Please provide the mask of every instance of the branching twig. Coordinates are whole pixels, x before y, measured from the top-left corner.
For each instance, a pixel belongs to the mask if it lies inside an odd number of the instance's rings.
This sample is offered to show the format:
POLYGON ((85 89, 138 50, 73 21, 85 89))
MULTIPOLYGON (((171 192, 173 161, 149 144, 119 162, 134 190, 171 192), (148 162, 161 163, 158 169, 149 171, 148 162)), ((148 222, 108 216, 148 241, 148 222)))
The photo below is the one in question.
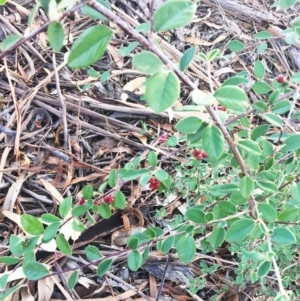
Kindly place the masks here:
POLYGON ((59 79, 59 75, 57 69, 56 63, 56 59, 55 52, 53 52, 53 65, 55 77, 56 86, 58 98, 59 98, 61 107, 62 109, 62 119, 63 123, 64 141, 64 146, 66 150, 68 147, 68 137, 67 118, 67 112, 65 103, 61 92, 59 79))

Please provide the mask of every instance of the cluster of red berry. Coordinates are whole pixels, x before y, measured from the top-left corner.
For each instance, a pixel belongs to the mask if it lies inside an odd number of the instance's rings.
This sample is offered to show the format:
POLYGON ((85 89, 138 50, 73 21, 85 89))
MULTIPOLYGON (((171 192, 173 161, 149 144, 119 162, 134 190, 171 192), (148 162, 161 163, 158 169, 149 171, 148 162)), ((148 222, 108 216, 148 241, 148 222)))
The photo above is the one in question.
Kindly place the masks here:
POLYGON ((194 149, 192 154, 193 154, 194 157, 198 160, 202 160, 204 158, 208 158, 208 157, 207 153, 197 148, 195 149, 194 149))
POLYGON ((160 186, 160 184, 161 184, 159 180, 155 178, 150 178, 148 182, 149 184, 149 188, 153 190, 157 190, 160 186))
POLYGON ((168 138, 168 134, 167 133, 163 133, 159 138, 159 141, 157 141, 161 144, 165 142, 165 140, 166 142, 168 138))
POLYGON ((114 201, 114 195, 113 194, 109 194, 109 195, 104 196, 103 201, 108 204, 112 204, 114 201))

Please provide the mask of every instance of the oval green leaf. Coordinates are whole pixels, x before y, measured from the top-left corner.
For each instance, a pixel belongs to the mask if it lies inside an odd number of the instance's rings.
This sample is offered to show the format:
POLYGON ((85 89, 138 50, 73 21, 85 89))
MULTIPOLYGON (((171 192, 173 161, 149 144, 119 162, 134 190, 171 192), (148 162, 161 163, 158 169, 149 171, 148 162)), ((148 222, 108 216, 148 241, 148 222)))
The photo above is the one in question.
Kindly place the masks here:
MULTIPOLYGON (((84 5, 81 9, 82 13, 83 13, 93 18, 98 19, 103 21, 107 21, 108 19, 103 15, 94 9, 87 5, 84 5)), ((99 4, 105 7, 106 9, 111 10, 111 9, 107 2, 103 0, 96 0, 99 4)))
POLYGON ((111 259, 107 259, 103 261, 98 265, 97 271, 97 275, 100 277, 106 274, 107 272, 110 268, 113 262, 113 260, 111 259))
POLYGON ((22 265, 22 269, 25 275, 28 280, 38 280, 44 277, 48 274, 48 269, 42 264, 38 262, 31 262, 27 264, 26 263, 23 267, 22 265))
POLYGON ((142 51, 134 56, 132 60, 133 67, 140 71, 146 74, 152 74, 156 73, 160 71, 164 68, 164 64, 162 62, 156 55, 149 51, 142 51))
POLYGON ((134 250, 129 255, 127 259, 128 267, 133 271, 137 271, 140 267, 142 264, 142 256, 138 251, 134 250))
POLYGON ((235 221, 230 227, 226 234, 226 240, 229 242, 235 242, 240 241, 247 237, 253 229, 255 225, 255 222, 251 219, 240 219, 242 220, 235 221))
POLYGON ((202 123, 202 120, 199 118, 194 116, 190 116, 181 120, 177 123, 175 127, 177 131, 182 132, 180 133, 188 134, 196 132, 200 127, 202 123))
POLYGON ((24 215, 21 215, 21 225, 23 230, 29 234, 34 236, 43 234, 44 232, 44 228, 41 222, 35 217, 31 215, 26 214, 22 214, 24 215))
POLYGON ((252 140, 248 139, 244 139, 244 140, 239 141, 238 146, 248 154, 256 155, 257 156, 261 155, 261 148, 260 148, 258 143, 252 140))
POLYGON ((149 106, 154 109, 157 113, 162 112, 169 108, 175 103, 179 96, 180 92, 180 85, 179 81, 177 77, 173 72, 169 71, 162 71, 157 73, 149 79, 147 83, 145 97, 148 102, 149 106))
POLYGON ((225 144, 224 137, 221 131, 217 126, 213 125, 209 126, 207 126, 203 134, 202 142, 204 150, 208 154, 208 158, 212 161, 216 161, 220 158, 224 151, 225 144))
POLYGON ((186 264, 190 263, 193 259, 195 255, 196 251, 196 245, 195 241, 192 236, 188 235, 185 235, 180 238, 176 245, 176 249, 180 260, 185 264, 186 264))
POLYGON ((192 19, 196 11, 196 4, 188 0, 172 0, 174 1, 169 1, 159 6, 154 15, 153 20, 153 27, 155 32, 167 31, 167 30, 179 28, 188 25, 192 19))
POLYGON ((80 34, 79 36, 73 44, 68 58, 68 66, 74 69, 86 67, 94 63, 100 59, 104 53, 107 47, 113 33, 112 30, 102 25, 97 25, 90 27, 80 34))
POLYGON ((264 203, 259 203, 258 205, 258 209, 261 214, 263 219, 270 223, 273 223, 277 218, 277 213, 275 209, 270 204, 264 203))
POLYGON ((56 237, 56 244, 58 249, 63 253, 67 255, 72 255, 71 247, 70 246, 68 242, 63 235, 59 233, 56 237))
POLYGON ((179 63, 179 67, 181 71, 185 71, 193 59, 196 53, 197 48, 195 47, 190 47, 190 48, 186 50, 181 58, 179 63))
POLYGON ((124 209, 125 209, 126 205, 126 200, 125 196, 121 191, 117 191, 114 196, 114 202, 113 204, 115 208, 124 209))
POLYGON ((274 233, 271 237, 271 241, 274 243, 282 244, 284 245, 288 245, 292 244, 296 242, 296 240, 295 236, 289 229, 281 227, 277 227, 274 229, 274 233))
POLYGON ((242 109, 243 109, 248 106, 248 98, 244 90, 236 86, 234 86, 227 85, 219 88, 214 94, 215 98, 220 102, 220 104, 229 109, 235 110, 242 109))
POLYGON ((63 45, 64 37, 64 30, 63 26, 60 22, 54 21, 53 23, 52 21, 48 27, 47 31, 49 42, 52 48, 55 52, 59 52, 61 49, 63 45))

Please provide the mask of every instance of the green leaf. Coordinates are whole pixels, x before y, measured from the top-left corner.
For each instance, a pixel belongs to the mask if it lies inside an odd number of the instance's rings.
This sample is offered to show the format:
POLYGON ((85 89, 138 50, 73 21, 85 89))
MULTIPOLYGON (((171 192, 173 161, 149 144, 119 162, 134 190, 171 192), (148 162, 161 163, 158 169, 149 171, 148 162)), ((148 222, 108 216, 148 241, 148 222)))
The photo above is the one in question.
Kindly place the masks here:
POLYGON ((188 235, 183 235, 179 240, 176 245, 176 248, 180 261, 186 264, 190 263, 193 259, 195 255, 196 251, 196 245, 195 241, 192 236, 188 235))
POLYGON ((115 188, 114 187, 116 184, 117 177, 117 173, 115 169, 113 170, 109 173, 108 183, 111 188, 115 188))
MULTIPOLYGON (((4 274, 4 275, 0 277, 0 291, 5 289, 6 285, 8 280, 9 274, 4 274)), ((1 298, 1 292, 0 294, 0 300, 4 300, 4 298, 1 298)))
POLYGON ((259 188, 268 193, 277 193, 278 191, 278 189, 276 185, 272 182, 268 180, 264 179, 259 179, 261 180, 256 180, 256 183, 259 188))
POLYGON ((294 5, 297 1, 298 0, 279 0, 279 5, 281 9, 287 9, 294 5))
POLYGON ((248 139, 243 139, 245 140, 241 140, 238 142, 238 146, 248 154, 254 155, 258 156, 261 155, 261 149, 258 143, 252 140, 248 139))
POLYGON ((79 205, 81 206, 76 206, 76 207, 72 209, 71 214, 74 217, 78 217, 84 214, 88 209, 85 205, 79 205))
POLYGON ((242 240, 248 236, 253 229, 255 225, 255 223, 252 219, 248 219, 246 218, 244 219, 238 220, 233 223, 232 224, 226 234, 226 240, 229 242, 237 242, 242 240))
POLYGON ((262 214, 262 218, 267 221, 267 222, 272 223, 277 219, 277 213, 275 209, 270 204, 264 203, 259 203, 258 205, 258 209, 261 214, 262 214))
POLYGON ((271 124, 275 126, 282 127, 282 120, 278 115, 271 113, 266 113, 264 114, 263 114, 262 118, 271 124))
POLYGON ((114 203, 113 203, 115 208, 118 208, 122 210, 126 208, 126 198, 124 194, 120 191, 117 191, 114 195, 114 203))
POLYGON ((87 258, 90 262, 95 261, 101 258, 102 256, 102 255, 97 247, 96 247, 92 245, 88 245, 85 249, 85 254, 87 258))
POLYGON ((156 55, 149 51, 142 51, 134 56, 132 60, 132 65, 133 63, 134 68, 146 74, 153 74, 158 72, 164 69, 164 65, 162 62, 156 55))
POLYGON ((174 0, 166 2, 158 7, 153 17, 153 27, 155 32, 168 31, 166 30, 175 29, 188 25, 192 19, 196 11, 196 4, 188 0, 174 0))
POLYGON ((295 134, 285 139, 284 142, 285 146, 282 149, 283 152, 293 151, 299 148, 300 148, 300 134, 295 134))
POLYGON ((3 40, 0 44, 0 50, 3 51, 7 50, 8 49, 19 41, 22 37, 18 35, 11 35, 9 36, 3 40))
POLYGON ((125 180, 123 181, 128 181, 136 179, 140 177, 149 173, 149 170, 147 169, 143 169, 137 170, 131 169, 122 174, 119 175, 121 179, 125 180))
POLYGON ((232 86, 226 85, 227 86, 223 86, 216 90, 214 94, 215 98, 220 102, 220 104, 229 109, 236 110, 243 109, 248 106, 248 98, 244 90, 236 86, 232 86))
POLYGON ((276 114, 283 114, 289 111, 290 111, 291 106, 291 102, 286 100, 282 100, 284 101, 277 102, 276 105, 275 103, 272 109, 272 112, 276 114))
POLYGON ((277 227, 274 229, 274 233, 271 237, 271 241, 274 243, 286 245, 288 245, 292 244, 296 242, 296 239, 294 235, 289 229, 281 227, 277 227))
POLYGON ((138 251, 134 250, 129 255, 127 259, 128 266, 130 270, 135 271, 136 271, 141 267, 142 263, 142 256, 138 251))
POLYGON ((299 220, 299 214, 300 210, 296 208, 289 208, 280 213, 278 217, 278 221, 287 222, 295 222, 299 220))
POLYGON ((254 38, 259 40, 264 39, 268 39, 273 37, 273 35, 267 31, 261 31, 259 32, 255 34, 254 33, 254 38))
POLYGON ((111 259, 105 259, 107 260, 103 260, 98 266, 97 270, 97 274, 100 278, 101 277, 107 273, 107 272, 110 268, 113 262, 113 260, 111 259))
POLYGON ((85 185, 82 192, 83 194, 84 199, 88 200, 91 199, 92 199, 94 191, 93 186, 89 185, 85 185))
POLYGON ((107 204, 103 202, 102 202, 99 207, 99 213, 101 216, 102 217, 106 219, 109 219, 111 216, 111 210, 108 204, 107 204))
POLYGON ((220 228, 216 227, 212 232, 210 236, 208 237, 208 241, 210 245, 213 249, 214 251, 217 247, 221 246, 224 241, 225 237, 225 232, 224 228, 220 228))
POLYGON ((177 77, 173 72, 169 71, 162 71, 157 73, 149 79, 146 86, 146 90, 145 97, 150 107, 154 109, 158 113, 162 112, 171 107, 176 101, 179 97, 180 91, 180 83, 177 77))
POLYGON ((260 54, 264 52, 267 48, 267 44, 268 43, 264 42, 262 43, 259 45, 258 45, 256 50, 257 54, 260 54))
POLYGON ((204 223, 206 222, 204 213, 203 212, 203 211, 198 208, 197 208, 192 207, 187 209, 184 216, 185 220, 189 220, 195 223, 200 224, 204 223))
POLYGON ((22 244, 22 240, 17 236, 13 234, 12 233, 9 237, 9 248, 12 254, 13 255, 18 256, 22 256, 23 250, 22 244))
POLYGON ((290 190, 291 196, 292 196, 294 200, 299 201, 300 201, 300 183, 295 183, 294 181, 290 186, 290 190))
POLYGON ((42 240, 43 243, 47 243, 51 241, 55 236, 61 224, 56 222, 49 225, 45 230, 43 235, 42 240))
POLYGON ((261 124, 263 125, 260 125, 254 128, 251 134, 251 139, 255 141, 256 140, 261 137, 266 135, 269 129, 269 125, 265 124, 261 124))
POLYGON ((142 23, 138 25, 135 29, 137 32, 145 33, 149 33, 150 29, 150 22, 145 22, 147 23, 142 23))
POLYGON ((232 77, 228 79, 223 82, 222 86, 235 86, 241 84, 247 83, 250 81, 247 78, 239 76, 235 76, 233 77, 232 77))
POLYGON ((156 167, 157 163, 157 153, 154 151, 150 151, 148 155, 148 161, 151 166, 156 167))
POLYGON ((249 198, 252 193, 254 189, 254 182, 250 177, 246 176, 244 176, 240 181, 239 185, 239 189, 242 196, 246 198, 249 198))
POLYGON ((252 86, 253 91, 259 94, 265 94, 269 92, 270 92, 271 88, 267 83, 259 81, 259 82, 254 83, 252 86))
POLYGON ((162 182, 168 179, 169 175, 168 173, 161 169, 158 169, 155 173, 155 177, 161 182, 162 182))
POLYGON ((233 40, 229 42, 228 45, 229 50, 233 52, 238 52, 243 51, 245 47, 244 45, 241 41, 237 40, 233 40))
POLYGON ((197 49, 196 47, 191 47, 185 51, 181 58, 179 63, 179 67, 181 71, 185 71, 186 70, 193 59, 196 53, 197 49))
POLYGON ((53 23, 52 21, 48 27, 47 31, 49 42, 52 48, 55 52, 59 52, 61 49, 63 45, 64 39, 64 30, 63 26, 60 22, 54 21, 53 23))
POLYGON ((175 238, 176 237, 172 236, 162 241, 162 246, 160 252, 164 253, 162 254, 167 254, 169 252, 173 245, 175 240, 175 238))
POLYGON ((68 196, 70 197, 65 198, 61 203, 59 207, 59 213, 62 218, 65 218, 69 212, 71 208, 72 202, 72 196, 68 196))
POLYGON ((191 93, 191 97, 194 104, 204 106, 209 106, 214 104, 218 102, 217 101, 215 97, 211 94, 210 94, 198 89, 194 89, 191 93))
POLYGON ((22 269, 25 275, 28 280, 38 280, 44 277, 48 274, 48 270, 45 265, 42 264, 38 262, 31 262, 22 266, 22 269))
POLYGON ((269 261, 264 261, 259 265, 258 269, 258 273, 257 271, 259 277, 265 277, 263 276, 267 275, 271 268, 271 262, 269 261))
POLYGON ((230 183, 231 184, 223 184, 215 185, 211 186, 210 191, 210 193, 214 196, 218 197, 228 195, 226 194, 230 194, 238 189, 238 186, 230 183))
POLYGON ((109 70, 104 72, 103 72, 100 77, 100 82, 103 83, 107 80, 110 75, 110 71, 109 70))
POLYGON ((77 283, 79 276, 79 275, 78 271, 73 271, 68 280, 68 287, 69 289, 73 289, 77 283))
POLYGON ((58 249, 63 253, 67 255, 72 255, 71 247, 70 246, 68 242, 62 234, 58 233, 56 237, 56 244, 58 249))
POLYGON ((61 221, 60 218, 57 217, 51 214, 50 214, 46 213, 48 214, 43 214, 41 217, 41 218, 43 222, 48 224, 60 222, 61 221))
POLYGON ((1 256, 0 258, 0 262, 4 263, 8 265, 17 264, 21 259, 9 256, 1 256))
POLYGON ((295 83, 300 83, 300 72, 298 72, 294 74, 293 75, 291 78, 291 81, 295 83))
POLYGON ((273 91, 271 94, 270 94, 268 98, 268 102, 271 104, 274 104, 278 100, 280 96, 280 91, 278 90, 273 91))
POLYGON ((179 121, 175 126, 176 130, 182 133, 187 134, 196 132, 200 127, 202 123, 202 121, 200 118, 193 116, 189 116, 179 121))
POLYGON ((231 215, 235 213, 236 213, 236 206, 234 204, 229 201, 220 201, 218 205, 222 212, 224 212, 226 215, 227 216, 231 215))
POLYGON ((7 0, 0 0, 0 4, 1 6, 5 4, 7 0))
POLYGON ((208 155, 209 159, 212 161, 216 161, 220 158, 224 151, 225 145, 224 137, 221 131, 217 126, 213 125, 209 126, 207 126, 203 134, 202 142, 204 150, 208 155))
POLYGON ((95 25, 97 26, 92 26, 82 32, 73 44, 71 48, 70 53, 68 59, 68 66, 74 69, 83 68, 88 66, 96 62, 101 58, 105 51, 111 38, 113 31, 110 29, 102 25, 95 25))
POLYGON ((257 78, 262 79, 263 79, 263 78, 265 74, 265 68, 262 62, 260 61, 256 61, 254 65, 254 73, 257 78))
POLYGON ((43 234, 44 232, 44 228, 41 222, 35 217, 31 215, 26 214, 22 214, 24 215, 21 215, 21 221, 22 229, 29 234, 34 236, 43 234))
MULTIPOLYGON (((84 5, 81 9, 82 13, 91 17, 97 19, 104 21, 105 21, 109 20, 103 15, 94 9, 87 5, 84 5)), ((96 0, 99 4, 103 6, 109 10, 111 10, 111 9, 107 2, 103 0, 96 0)))

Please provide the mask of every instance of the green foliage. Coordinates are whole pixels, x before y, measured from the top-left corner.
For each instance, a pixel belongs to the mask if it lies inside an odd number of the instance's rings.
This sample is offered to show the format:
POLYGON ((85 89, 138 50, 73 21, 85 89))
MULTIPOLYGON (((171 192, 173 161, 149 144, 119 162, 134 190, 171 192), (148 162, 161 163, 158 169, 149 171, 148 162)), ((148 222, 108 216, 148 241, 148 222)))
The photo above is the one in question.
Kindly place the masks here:
MULTIPOLYGON (((110 219, 113 213, 127 207, 126 195, 122 191, 122 184, 131 181, 145 187, 153 177, 159 182, 158 192, 165 199, 175 192, 187 203, 184 214, 174 215, 172 220, 164 219, 168 215, 166 208, 157 208, 156 217, 163 220, 171 231, 166 233, 160 228, 152 227, 131 236, 127 242, 127 248, 121 251, 127 255, 127 264, 132 271, 136 271, 143 265, 154 247, 163 254, 176 251, 181 262, 187 264, 194 260, 196 252, 208 253, 218 252, 218 248, 226 246, 238 265, 229 277, 233 285, 255 284, 260 294, 274 297, 276 301, 289 300, 284 289, 294 290, 298 298, 300 294, 295 288, 295 283, 300 271, 294 263, 297 259, 297 246, 300 240, 298 224, 300 216, 300 191, 299 174, 300 134, 284 132, 285 115, 292 109, 291 101, 284 95, 300 84, 300 72, 293 74, 289 81, 285 78, 285 83, 271 82, 263 61, 257 60, 252 67, 253 75, 245 70, 223 80, 223 84, 209 93, 185 81, 183 75, 195 57, 197 48, 191 46, 181 55, 178 67, 167 63, 162 53, 146 50, 140 51, 137 45, 143 47, 141 38, 118 50, 118 55, 127 56, 132 53, 132 67, 146 74, 144 98, 150 108, 159 113, 167 110, 172 116, 172 108, 182 94, 180 81, 190 89, 191 104, 181 106, 181 111, 189 112, 188 117, 176 120, 175 133, 165 142, 163 147, 175 147, 179 144, 187 147, 183 162, 173 164, 174 170, 165 169, 160 154, 156 149, 127 163, 120 170, 112 170, 97 191, 91 184, 83 187, 81 200, 76 204, 71 196, 65 198, 58 207, 59 217, 49 213, 43 215, 39 218, 22 213, 19 223, 24 233, 19 236, 11 234, 9 238, 9 256, 0 256, 0 262, 9 265, 21 264, 25 277, 29 280, 38 280, 49 275, 48 267, 35 259, 36 250, 43 244, 55 243, 56 249, 67 255, 71 255, 73 246, 61 228, 70 221, 73 230, 80 232, 85 229, 83 221, 95 222, 93 215, 98 213, 102 219, 110 219), (207 155, 198 157, 193 152, 196 148, 207 155), (247 98, 254 92, 260 97, 256 100, 251 96, 251 104, 247 98), (245 112, 253 108, 251 118, 245 112), (251 87, 252 92, 246 92, 245 86, 251 87), (278 293, 269 288, 279 287, 278 293), (251 75, 255 82, 250 82, 251 75)), ((67 60, 68 66, 74 69, 85 68, 97 62, 104 55, 114 31, 105 25, 95 25, 83 31, 72 45, 67 60)), ((153 15, 153 31, 158 32, 176 29, 191 23, 197 6, 194 0, 171 0, 159 6, 153 15)), ((95 245, 87 245, 84 250, 84 258, 97 266, 97 274, 100 278, 111 269, 114 258, 107 253, 104 257, 95 245)), ((61 51, 64 40, 64 25, 58 21, 52 21, 48 28, 49 43, 55 52, 61 51)), ((256 52, 262 56, 268 45, 267 40, 274 37, 267 30, 254 33, 256 52)), ((294 21, 291 26, 282 32, 287 43, 295 43, 300 35, 300 21, 294 21)), ((226 57, 217 48, 196 56, 209 67, 213 60, 226 57)), ((246 47, 241 41, 231 40, 226 47, 238 57, 246 47)), ((102 21, 111 21, 94 9, 86 5, 80 9, 84 14, 102 21)), ((103 83, 109 78, 110 69, 102 73, 90 68, 85 72, 103 83)), ((0 50, 5 51, 22 37, 10 36, 0 43, 0 50)), ((204 287, 206 279, 190 279, 191 291, 195 292, 204 287)), ((68 289, 74 289, 80 275, 77 270, 68 275, 68 289)), ((281 9, 290 8, 297 0, 278 0, 273 5, 281 9)), ((219 266, 200 262, 202 273, 214 273, 219 266)), ((135 32, 150 33, 150 22, 138 25, 135 32)), ((4 299, 20 287, 16 286, 0 293, 0 299, 4 299)), ((47 13, 54 1, 41 0, 41 6, 47 13)), ((0 279, 0 290, 5 290, 9 275, 3 275, 0 279)), ((97 0, 99 4, 111 9, 106 1, 97 0)))

